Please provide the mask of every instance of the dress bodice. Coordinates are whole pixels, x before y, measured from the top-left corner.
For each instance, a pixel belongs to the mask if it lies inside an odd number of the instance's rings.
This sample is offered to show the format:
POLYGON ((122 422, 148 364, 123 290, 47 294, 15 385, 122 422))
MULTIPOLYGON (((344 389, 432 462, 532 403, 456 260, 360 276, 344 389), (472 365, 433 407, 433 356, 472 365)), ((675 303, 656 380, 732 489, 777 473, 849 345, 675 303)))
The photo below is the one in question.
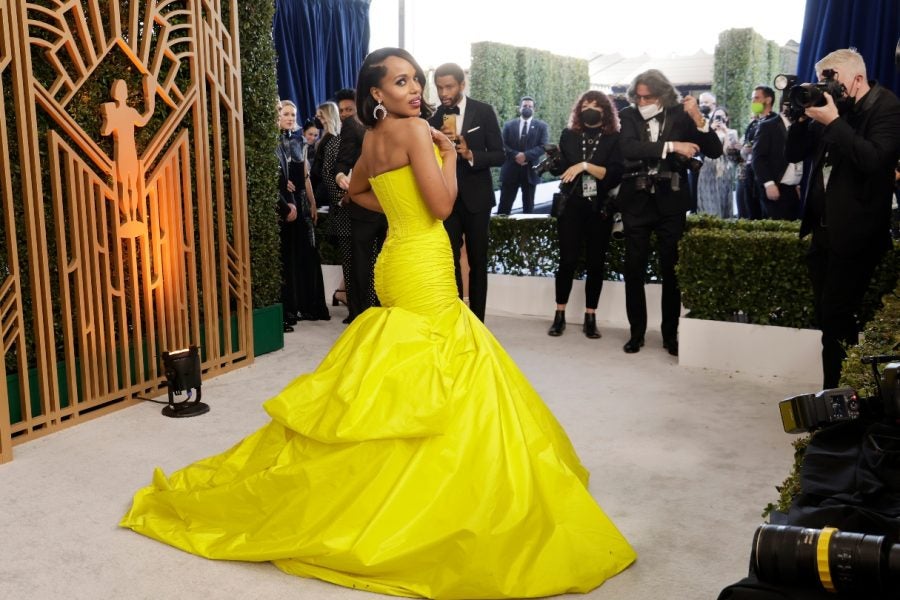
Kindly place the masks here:
POLYGON ((410 164, 370 178, 370 184, 388 219, 388 235, 375 269, 375 282, 377 294, 383 306, 398 306, 423 315, 436 315, 458 300, 458 294, 455 281, 452 251, 442 221, 431 214, 422 196, 410 164))

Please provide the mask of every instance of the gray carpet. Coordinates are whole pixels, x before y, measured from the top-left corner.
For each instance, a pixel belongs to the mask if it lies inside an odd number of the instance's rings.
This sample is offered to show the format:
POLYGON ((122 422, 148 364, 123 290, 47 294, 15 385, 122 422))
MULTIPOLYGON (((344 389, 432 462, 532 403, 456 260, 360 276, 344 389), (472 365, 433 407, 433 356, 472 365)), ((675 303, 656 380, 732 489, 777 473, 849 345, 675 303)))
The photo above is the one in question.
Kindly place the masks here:
MULTIPOLYGON (((814 381, 789 381, 681 367, 662 349, 659 334, 650 332, 646 347, 636 356, 622 353, 626 331, 604 328, 601 340, 587 340, 574 323, 561 339, 546 336, 547 320, 488 316, 488 324, 568 431, 591 476, 591 492, 639 553, 636 564, 588 595, 570 598, 613 599, 714 599, 721 588, 746 574, 752 536, 764 505, 773 499, 792 462, 792 436, 782 433, 776 403, 785 396, 818 389, 814 381)), ((135 489, 148 484, 154 465, 169 472, 199 458, 221 451, 268 421, 260 405, 300 373, 313 369, 341 331, 344 308, 339 308, 330 322, 302 323, 286 337, 286 349, 257 358, 252 366, 203 382, 203 397, 213 408, 206 416, 181 420, 161 417, 159 404, 144 403, 14 448, 14 461, 0 468, 0 599, 256 599, 285 597, 330 600, 366 600, 378 596, 283 574, 270 564, 215 562, 192 556, 117 527, 135 489)))

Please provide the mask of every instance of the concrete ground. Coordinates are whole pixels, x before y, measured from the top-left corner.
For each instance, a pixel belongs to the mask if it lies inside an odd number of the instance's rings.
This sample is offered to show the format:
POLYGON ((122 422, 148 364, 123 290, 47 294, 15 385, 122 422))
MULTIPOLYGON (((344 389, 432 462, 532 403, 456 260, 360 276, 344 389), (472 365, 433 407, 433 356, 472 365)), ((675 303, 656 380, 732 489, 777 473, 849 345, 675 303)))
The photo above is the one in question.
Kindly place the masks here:
MULTIPOLYGON (((636 548, 639 558, 631 568, 584 597, 594 599, 683 600, 714 599, 722 587, 746 575, 752 537, 764 506, 778 497, 775 488, 791 470, 793 437, 782 433, 776 402, 789 395, 817 389, 816 383, 682 367, 662 349, 659 332, 649 332, 645 349, 633 356, 622 353, 626 330, 604 327, 602 340, 587 340, 574 322, 561 338, 547 337, 548 319, 488 315, 487 323, 565 427, 592 477, 590 488, 595 498, 636 548)), ((376 595, 285 575, 268 563, 214 562, 190 555, 117 527, 134 491, 149 483, 153 466, 171 471, 202 457, 221 451, 268 421, 260 405, 298 374, 313 369, 343 329, 344 307, 339 307, 330 322, 304 322, 285 337, 285 349, 259 357, 251 366, 203 382, 203 399, 211 405, 209 414, 188 420, 161 417, 159 405, 146 402, 17 447, 14 460, 0 469, 0 599, 245 599, 286 597, 331 600, 368 600, 376 595)))

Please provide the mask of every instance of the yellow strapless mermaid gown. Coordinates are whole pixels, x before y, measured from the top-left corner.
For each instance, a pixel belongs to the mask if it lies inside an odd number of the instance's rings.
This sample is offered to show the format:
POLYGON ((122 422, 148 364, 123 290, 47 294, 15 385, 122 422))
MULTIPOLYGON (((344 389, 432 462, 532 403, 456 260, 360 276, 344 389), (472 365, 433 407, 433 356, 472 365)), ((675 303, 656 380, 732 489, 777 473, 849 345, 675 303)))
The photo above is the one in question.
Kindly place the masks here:
POLYGON ((383 308, 370 308, 354 320, 314 372, 299 377, 263 406, 273 421, 223 453, 195 463, 167 477, 157 468, 151 485, 138 491, 121 525, 191 553, 214 559, 270 561, 286 573, 325 580, 344 586, 400 596, 448 599, 525 598, 589 591, 632 564, 637 555, 587 491, 588 477, 565 432, 491 333, 457 297, 450 243, 441 222, 428 214, 409 166, 377 175, 370 182, 389 220, 389 235, 376 264, 376 286, 383 308))

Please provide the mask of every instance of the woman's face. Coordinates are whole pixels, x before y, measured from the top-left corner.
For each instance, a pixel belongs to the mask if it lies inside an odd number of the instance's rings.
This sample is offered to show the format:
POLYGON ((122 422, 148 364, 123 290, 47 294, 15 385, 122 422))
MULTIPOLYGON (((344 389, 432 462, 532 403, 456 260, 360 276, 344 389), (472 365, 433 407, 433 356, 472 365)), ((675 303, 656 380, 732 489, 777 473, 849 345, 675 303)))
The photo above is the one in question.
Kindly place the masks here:
POLYGON ((296 110, 290 106, 283 106, 279 114, 279 127, 283 130, 293 130, 296 122, 296 110))
POLYGON ((586 100, 582 102, 580 109, 581 111, 581 118, 582 124, 586 127, 598 127, 602 124, 603 109, 598 105, 597 101, 591 100, 586 100))
POLYGON ((711 116, 711 123, 722 126, 727 127, 728 125, 728 118, 727 114, 722 110, 716 110, 711 116))
POLYGON ((311 145, 315 143, 319 136, 319 132, 317 128, 313 127, 308 127, 304 132, 304 136, 307 143, 311 145))
POLYGON ((412 64, 403 58, 393 56, 386 58, 383 64, 387 72, 378 87, 372 88, 371 92, 376 101, 380 101, 388 111, 388 116, 393 115, 401 117, 417 117, 421 114, 422 90, 422 82, 419 81, 412 64))

